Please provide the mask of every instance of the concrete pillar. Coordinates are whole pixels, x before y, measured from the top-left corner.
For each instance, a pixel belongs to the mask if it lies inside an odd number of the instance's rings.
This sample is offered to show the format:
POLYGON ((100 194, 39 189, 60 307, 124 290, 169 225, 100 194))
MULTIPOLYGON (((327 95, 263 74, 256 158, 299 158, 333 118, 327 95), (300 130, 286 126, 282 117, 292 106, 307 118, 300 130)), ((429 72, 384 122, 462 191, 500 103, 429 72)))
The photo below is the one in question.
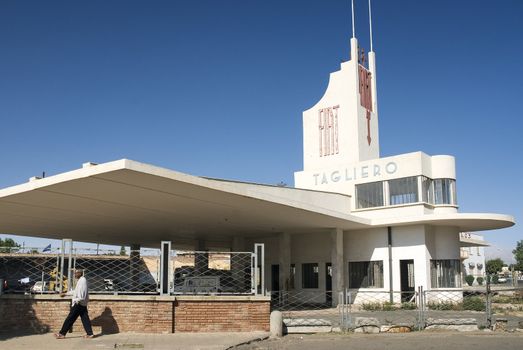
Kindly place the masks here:
POLYGON ((208 270, 209 256, 208 252, 205 246, 205 241, 203 240, 198 240, 196 250, 200 252, 195 254, 195 274, 196 276, 200 275, 204 273, 208 270))
POLYGON ((332 272, 332 298, 333 306, 337 306, 339 302, 339 293, 345 290, 345 274, 344 257, 344 253, 343 230, 339 228, 331 230, 331 250, 332 272))
POLYGON ((130 267, 130 284, 129 289, 132 291, 140 291, 140 273, 139 275, 141 258, 140 255, 140 248, 141 248, 140 244, 131 244, 130 247, 129 265, 130 267))
POLYGON ((289 233, 285 232, 280 234, 279 241, 279 278, 280 290, 285 291, 289 290, 290 273, 291 257, 291 237, 289 233))
POLYGON ((249 292, 251 288, 250 270, 250 266, 251 262, 249 254, 241 253, 237 252, 245 252, 245 238, 238 236, 233 237, 231 252, 231 270, 235 292, 243 292, 241 293, 249 292))

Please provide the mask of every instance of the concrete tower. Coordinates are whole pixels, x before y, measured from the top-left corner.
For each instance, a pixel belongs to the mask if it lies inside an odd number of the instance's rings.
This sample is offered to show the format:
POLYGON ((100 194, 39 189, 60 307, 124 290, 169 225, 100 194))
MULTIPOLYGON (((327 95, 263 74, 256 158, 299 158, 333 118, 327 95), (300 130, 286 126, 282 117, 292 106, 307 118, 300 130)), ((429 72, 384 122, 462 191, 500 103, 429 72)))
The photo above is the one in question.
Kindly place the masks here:
POLYGON ((379 146, 375 57, 374 52, 369 52, 367 59, 363 51, 359 51, 357 39, 351 38, 351 60, 341 63, 341 69, 330 74, 329 84, 322 98, 311 108, 303 112, 304 171, 323 169, 349 163, 354 163, 379 158, 379 146))
MULTIPOLYGON (((295 174, 296 187, 301 187, 300 174, 317 172, 379 158, 378 109, 376 87, 376 71, 375 54, 372 50, 367 55, 359 49, 357 40, 354 36, 350 41, 351 50, 350 60, 342 63, 339 71, 331 73, 328 86, 322 98, 311 108, 303 112, 303 133, 304 171, 295 174)), ((341 192, 346 192, 341 189, 336 189, 341 192)))

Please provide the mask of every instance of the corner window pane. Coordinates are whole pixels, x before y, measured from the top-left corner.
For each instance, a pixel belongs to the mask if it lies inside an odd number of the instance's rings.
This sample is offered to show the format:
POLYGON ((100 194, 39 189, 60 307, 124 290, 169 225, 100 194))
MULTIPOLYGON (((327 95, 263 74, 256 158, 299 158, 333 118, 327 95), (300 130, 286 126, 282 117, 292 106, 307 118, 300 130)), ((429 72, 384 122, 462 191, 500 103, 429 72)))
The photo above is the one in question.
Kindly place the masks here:
POLYGON ((455 198, 456 198, 455 189, 455 180, 451 179, 433 179, 434 189, 434 204, 456 204, 455 198))
POLYGON ((428 178, 429 177, 422 176, 422 201, 426 203, 434 204, 433 194, 432 183, 432 179, 428 178))

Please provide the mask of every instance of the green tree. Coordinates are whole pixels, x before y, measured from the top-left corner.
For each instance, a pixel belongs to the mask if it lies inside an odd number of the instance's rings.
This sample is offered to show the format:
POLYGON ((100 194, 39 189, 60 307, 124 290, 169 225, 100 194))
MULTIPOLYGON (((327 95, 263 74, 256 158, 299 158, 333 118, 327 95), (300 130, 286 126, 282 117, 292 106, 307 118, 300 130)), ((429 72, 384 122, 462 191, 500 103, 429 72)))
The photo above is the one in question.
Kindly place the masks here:
POLYGON ((519 240, 521 241, 518 241, 516 247, 512 252, 516 261, 516 263, 514 266, 514 270, 516 270, 523 271, 523 240, 519 240))
POLYGON ((13 247, 14 248, 18 248, 21 246, 20 245, 10 238, 7 238, 3 240, 0 237, 0 253, 10 253, 13 247))
POLYGON ((120 253, 118 253, 122 256, 125 256, 126 255, 126 251, 125 246, 121 246, 120 251, 120 253))
POLYGON ((486 264, 486 270, 488 274, 496 274, 499 272, 501 272, 503 265, 504 267, 504 261, 499 258, 495 258, 497 259, 492 259, 487 261, 486 264))

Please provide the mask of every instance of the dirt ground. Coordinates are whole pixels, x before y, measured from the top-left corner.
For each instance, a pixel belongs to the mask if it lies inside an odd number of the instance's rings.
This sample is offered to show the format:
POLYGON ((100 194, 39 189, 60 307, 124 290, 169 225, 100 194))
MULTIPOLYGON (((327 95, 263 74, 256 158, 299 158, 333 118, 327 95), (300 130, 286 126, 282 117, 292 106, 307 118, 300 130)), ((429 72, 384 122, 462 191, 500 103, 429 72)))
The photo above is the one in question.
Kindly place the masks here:
POLYGON ((376 349, 383 350, 454 350, 463 349, 486 350, 508 350, 523 349, 523 332, 509 333, 502 333, 482 331, 472 333, 448 332, 431 332, 426 331, 401 334, 356 334, 352 333, 342 334, 334 334, 288 335, 280 339, 271 339, 235 347, 236 350, 274 350, 278 349, 298 350, 315 349, 344 350, 372 350, 376 349))

